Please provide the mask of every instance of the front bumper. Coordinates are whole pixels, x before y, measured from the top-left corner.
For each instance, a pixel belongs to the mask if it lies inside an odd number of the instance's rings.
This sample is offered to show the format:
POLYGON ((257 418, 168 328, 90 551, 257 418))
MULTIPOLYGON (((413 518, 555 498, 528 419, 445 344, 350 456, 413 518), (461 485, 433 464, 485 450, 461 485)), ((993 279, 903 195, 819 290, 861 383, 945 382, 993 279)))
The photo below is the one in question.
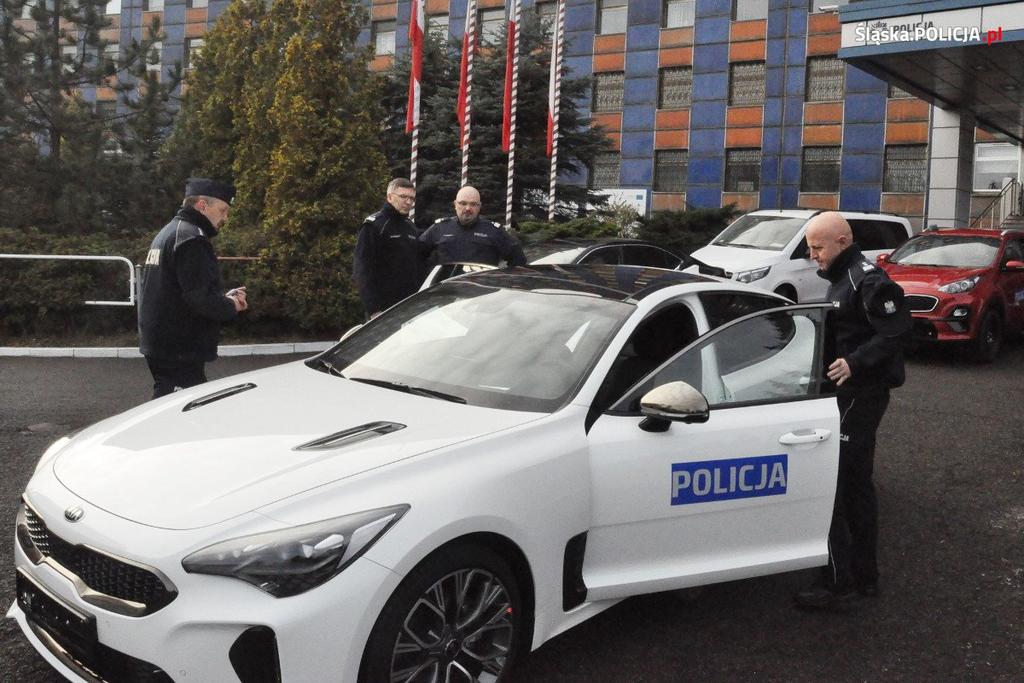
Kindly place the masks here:
MULTIPOLYGON (((239 667, 239 648, 252 647, 252 642, 276 641, 281 682, 355 681, 366 640, 378 613, 402 577, 366 558, 360 558, 332 580, 302 595, 276 599, 236 579, 185 573, 177 559, 146 557, 147 563, 163 571, 180 591, 175 600, 158 611, 139 617, 115 613, 83 600, 72 580, 47 563, 35 564, 15 539, 15 567, 43 599, 56 601, 58 615, 80 615, 93 623, 94 642, 79 628, 41 615, 30 616, 17 599, 6 615, 16 620, 29 642, 60 673, 72 681, 123 683, 165 683, 170 681, 224 683, 262 683, 273 680, 239 667), (254 641, 254 633, 264 638, 254 641)), ((176 532, 145 528, 112 517, 103 521, 106 538, 119 537, 110 527, 130 525, 122 538, 136 538, 145 533, 150 547, 172 546, 176 532)), ((97 509, 89 509, 91 520, 107 513, 97 509)), ((110 551, 125 556, 124 548, 114 548, 110 551)))
POLYGON ((908 293, 907 299, 911 301, 913 324, 912 335, 915 340, 929 342, 962 342, 974 339, 976 332, 981 306, 980 302, 969 294, 945 295, 932 292, 925 294, 908 293), (929 310, 919 310, 926 307, 930 304, 934 306, 929 310))

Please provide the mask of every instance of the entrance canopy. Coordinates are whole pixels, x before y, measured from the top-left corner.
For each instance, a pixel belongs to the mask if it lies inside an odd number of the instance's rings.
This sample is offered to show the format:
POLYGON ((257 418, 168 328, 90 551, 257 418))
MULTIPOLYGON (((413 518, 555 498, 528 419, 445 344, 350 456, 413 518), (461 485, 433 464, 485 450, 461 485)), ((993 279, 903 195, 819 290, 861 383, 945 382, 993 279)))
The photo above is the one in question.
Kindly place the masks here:
POLYGON ((840 10, 842 37, 839 57, 859 68, 940 107, 973 114, 979 125, 1024 142, 1024 2, 1000 3, 971 0, 939 0, 921 1, 868 0, 843 6, 840 10))

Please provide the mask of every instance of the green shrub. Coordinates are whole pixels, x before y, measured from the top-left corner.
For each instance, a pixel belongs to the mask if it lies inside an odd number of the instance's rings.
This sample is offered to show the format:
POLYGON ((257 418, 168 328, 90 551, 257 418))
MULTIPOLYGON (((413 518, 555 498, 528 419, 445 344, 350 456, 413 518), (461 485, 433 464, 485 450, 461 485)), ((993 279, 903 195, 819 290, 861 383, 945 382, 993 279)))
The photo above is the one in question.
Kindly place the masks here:
POLYGON ((686 211, 669 211, 655 212, 648 218, 642 220, 637 234, 638 238, 647 240, 679 255, 687 255, 699 248, 708 244, 712 238, 722 231, 731 220, 740 213, 732 203, 722 208, 693 209, 686 211))

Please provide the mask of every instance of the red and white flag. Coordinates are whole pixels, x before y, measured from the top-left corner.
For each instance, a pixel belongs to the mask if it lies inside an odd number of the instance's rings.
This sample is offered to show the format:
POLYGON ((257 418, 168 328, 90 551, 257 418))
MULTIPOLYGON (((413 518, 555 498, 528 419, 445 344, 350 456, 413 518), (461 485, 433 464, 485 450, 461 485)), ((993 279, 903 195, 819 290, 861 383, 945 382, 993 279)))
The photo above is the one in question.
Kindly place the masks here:
POLYGON ((469 93, 473 56, 475 45, 475 35, 476 21, 475 2, 470 0, 467 9, 466 20, 462 43, 462 51, 460 65, 460 76, 457 106, 457 115, 460 131, 460 147, 464 149, 468 146, 468 138, 467 131, 471 113, 471 103, 469 93))
POLYGON ((514 71, 513 67, 517 53, 518 39, 517 32, 518 28, 516 24, 518 0, 514 0, 509 11, 507 37, 506 64, 504 89, 502 133, 502 148, 505 153, 509 153, 511 144, 513 87, 514 71))
POLYGON ((546 153, 548 157, 552 157, 555 131, 556 111, 558 104, 558 90, 560 86, 560 74, 558 73, 559 55, 561 48, 561 41, 560 28, 557 18, 552 45, 549 80, 548 107, 546 153))
POLYGON ((411 133, 418 125, 420 118, 420 98, 423 62, 424 15, 423 2, 419 0, 413 0, 409 26, 409 39, 411 50, 411 61, 407 109, 406 133, 411 133))

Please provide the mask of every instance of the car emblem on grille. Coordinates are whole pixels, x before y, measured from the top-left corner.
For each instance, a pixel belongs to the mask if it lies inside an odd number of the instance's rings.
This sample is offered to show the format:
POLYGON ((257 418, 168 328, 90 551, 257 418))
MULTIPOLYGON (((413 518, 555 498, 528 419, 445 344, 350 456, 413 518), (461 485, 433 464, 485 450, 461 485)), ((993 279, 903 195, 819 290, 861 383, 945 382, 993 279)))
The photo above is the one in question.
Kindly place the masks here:
POLYGON ((84 515, 84 509, 79 506, 73 506, 68 508, 64 512, 64 516, 67 521, 72 522, 78 522, 84 515))

